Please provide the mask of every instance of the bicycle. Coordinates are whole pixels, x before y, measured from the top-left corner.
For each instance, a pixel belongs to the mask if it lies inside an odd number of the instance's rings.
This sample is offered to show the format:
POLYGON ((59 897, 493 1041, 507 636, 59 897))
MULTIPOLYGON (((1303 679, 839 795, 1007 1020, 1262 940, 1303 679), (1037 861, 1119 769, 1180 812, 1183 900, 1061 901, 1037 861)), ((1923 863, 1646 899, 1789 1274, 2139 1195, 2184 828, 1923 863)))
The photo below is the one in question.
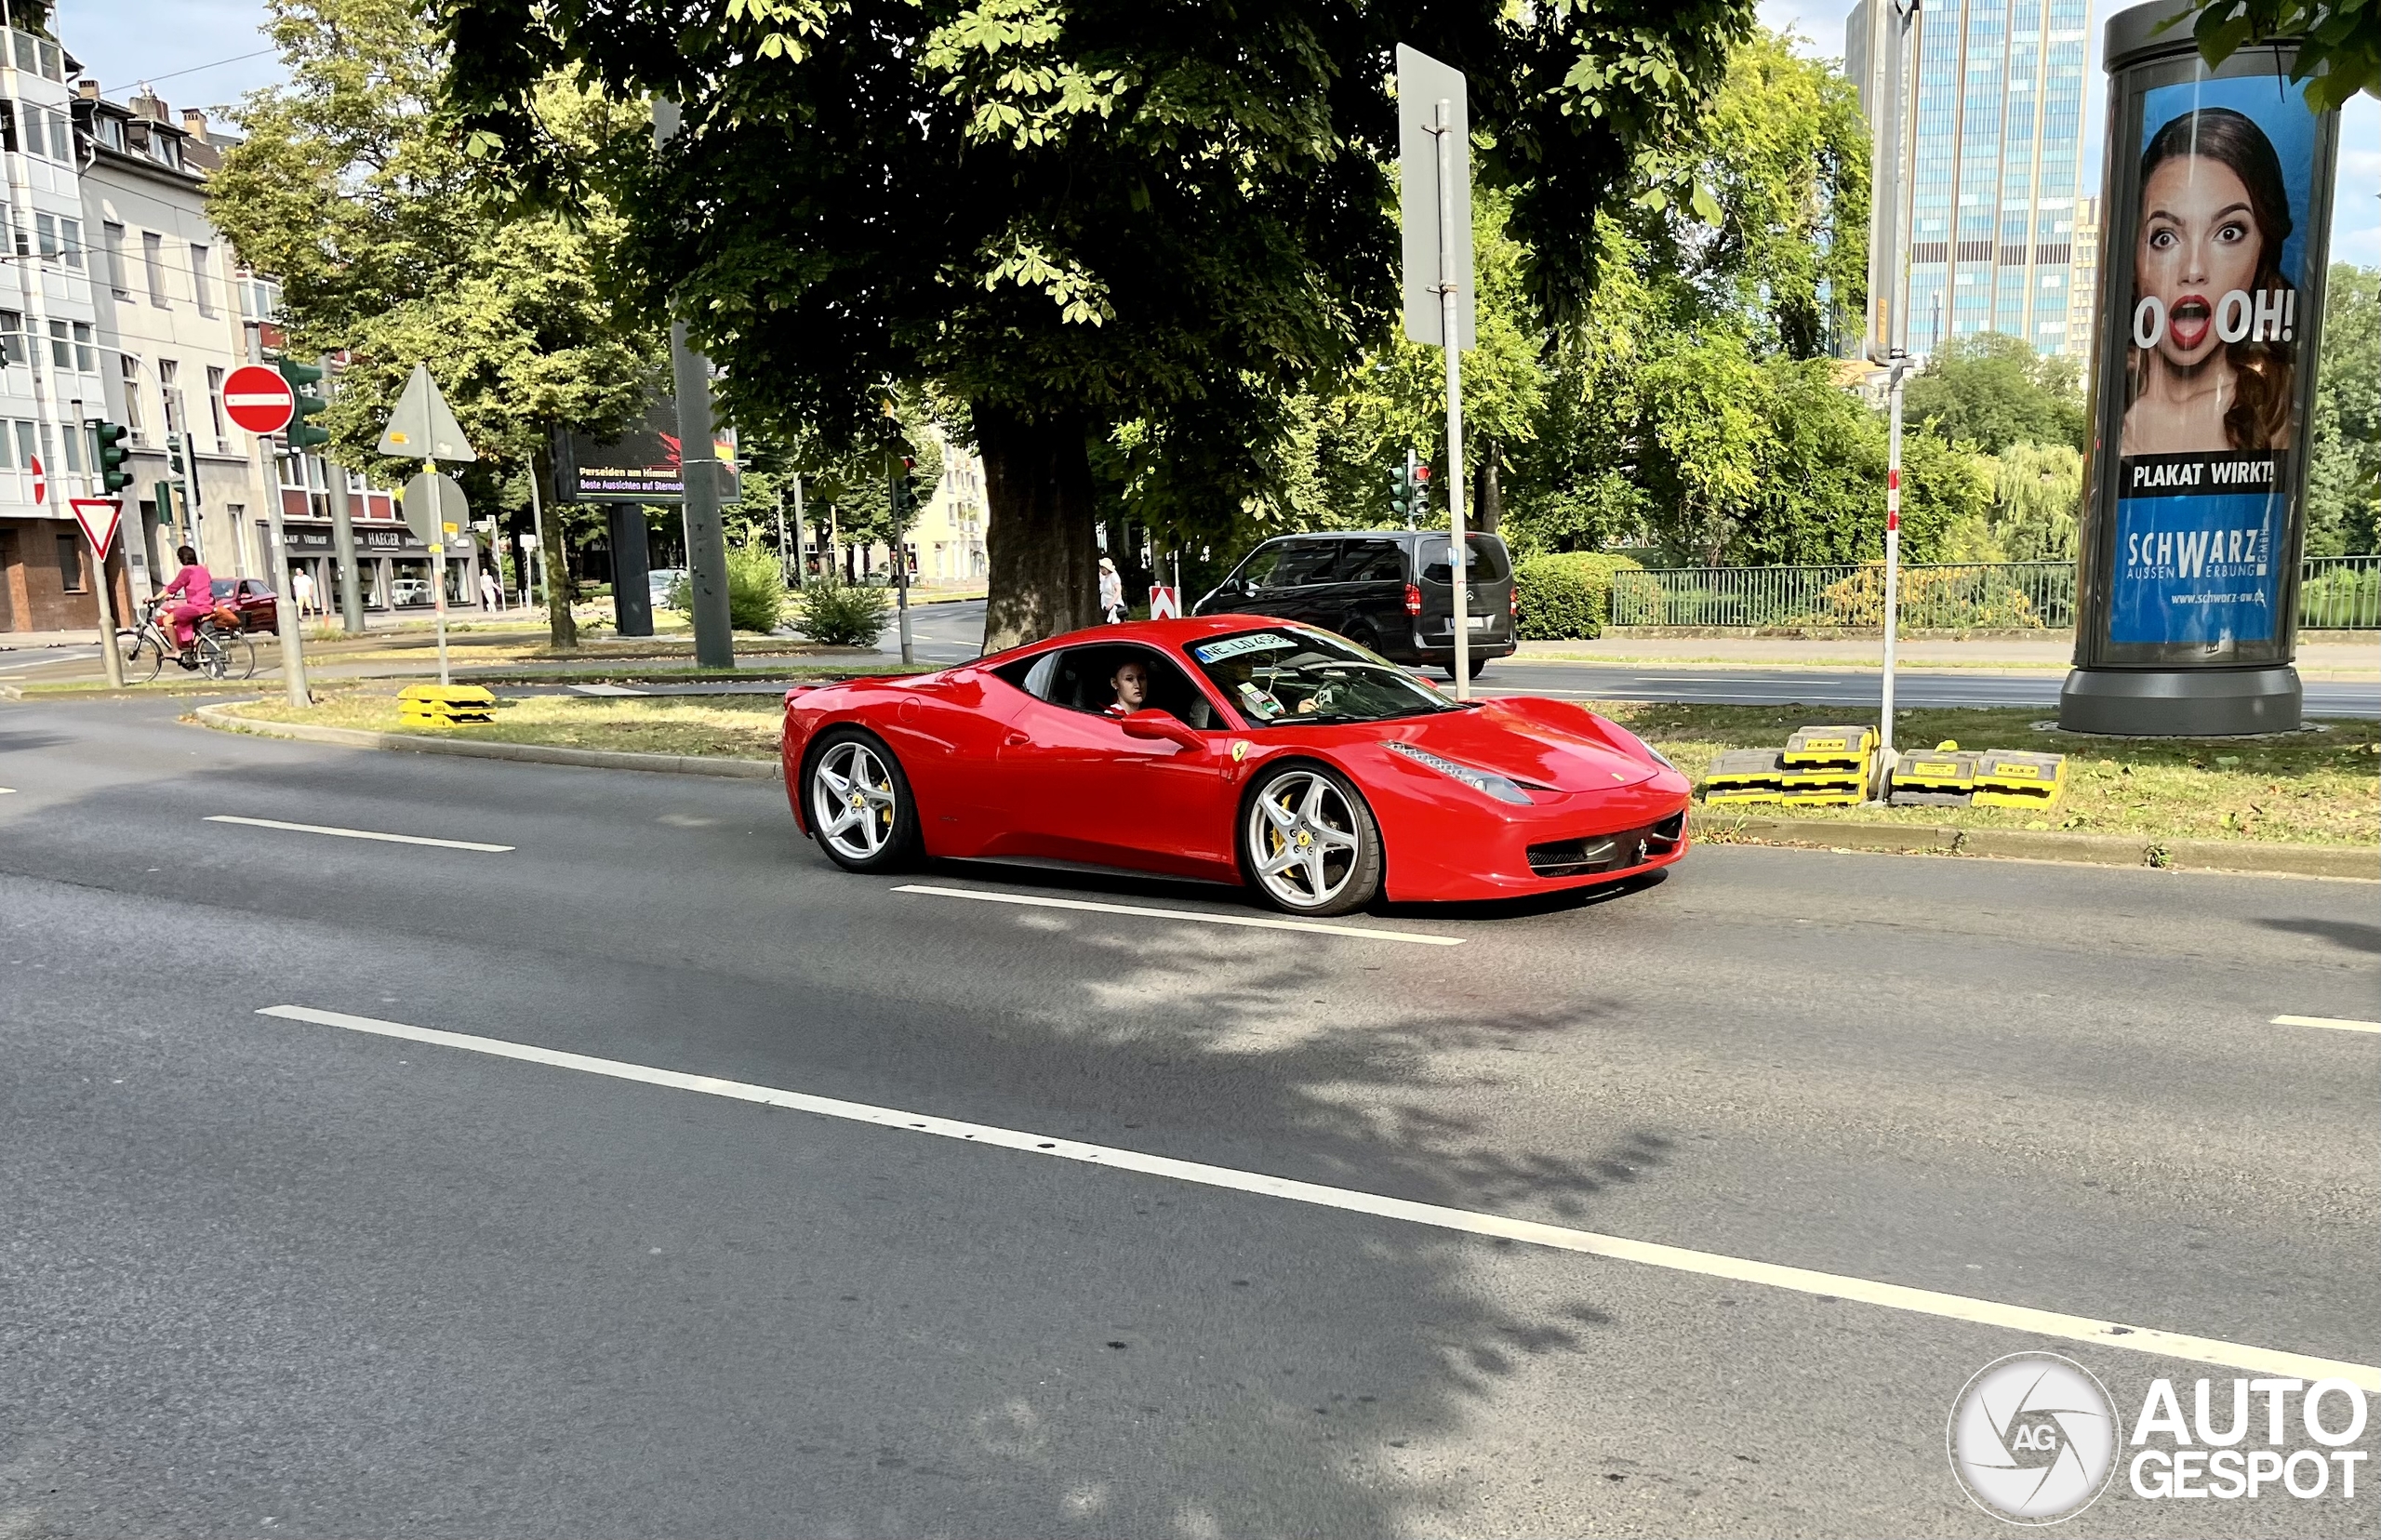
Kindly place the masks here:
MULTIPOLYGON (((255 644, 240 624, 222 625, 219 612, 197 622, 192 652, 196 659, 193 671, 211 680, 250 679, 258 664, 255 644)), ((117 631, 117 641, 124 661, 124 674, 126 684, 150 684, 158 676, 166 658, 180 654, 153 607, 139 627, 117 631)))

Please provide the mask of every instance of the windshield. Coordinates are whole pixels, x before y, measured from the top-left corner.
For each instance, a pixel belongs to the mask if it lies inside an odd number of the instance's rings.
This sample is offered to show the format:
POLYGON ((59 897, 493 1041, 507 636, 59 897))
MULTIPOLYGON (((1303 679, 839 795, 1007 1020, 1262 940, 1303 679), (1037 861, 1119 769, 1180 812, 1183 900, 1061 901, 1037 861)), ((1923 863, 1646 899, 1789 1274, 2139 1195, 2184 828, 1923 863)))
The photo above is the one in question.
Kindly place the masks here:
POLYGON ((1189 655, 1253 726, 1326 722, 1369 722, 1455 710, 1454 704, 1396 666, 1339 638, 1300 629, 1280 628, 1241 633, 1189 645, 1189 655))

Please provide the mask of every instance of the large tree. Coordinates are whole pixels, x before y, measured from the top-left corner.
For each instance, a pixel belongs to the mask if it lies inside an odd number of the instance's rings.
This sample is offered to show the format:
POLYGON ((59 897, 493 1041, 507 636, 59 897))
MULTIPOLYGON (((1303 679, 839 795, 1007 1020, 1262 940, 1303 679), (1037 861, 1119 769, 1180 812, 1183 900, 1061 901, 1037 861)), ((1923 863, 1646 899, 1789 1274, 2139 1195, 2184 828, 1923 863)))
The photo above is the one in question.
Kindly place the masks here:
POLYGON ((1168 494, 1233 508, 1266 491, 1298 395, 1386 337, 1395 299, 1390 46, 1404 40, 1467 70, 1481 180, 1511 192, 1513 225, 1534 254, 1526 281, 1549 315, 1576 317, 1592 283, 1592 213, 1631 189, 1644 151, 1677 141, 1753 10, 1749 0, 1540 0, 1539 5, 1292 0, 1242 7, 1164 0, 429 0, 455 51, 452 100, 472 150, 539 194, 581 197, 592 184, 612 189, 628 216, 647 300, 671 305, 722 365, 726 410, 744 424, 855 434, 890 381, 924 381, 962 402, 987 468, 993 646, 1088 622, 1096 603, 1090 445, 1131 423, 1162 450, 1168 494), (685 130, 656 153, 622 136, 592 158, 558 144, 535 110, 539 84, 569 69, 622 100, 665 96, 684 104, 685 130))
MULTIPOLYGON (((602 274, 623 224, 598 197, 568 219, 513 209, 432 110, 441 93, 446 56, 413 0, 270 0, 269 33, 284 56, 288 82, 250 96, 236 114, 246 136, 209 182, 209 216, 249 264, 281 278, 287 344, 298 355, 347 354, 326 425, 335 459, 402 477, 419 466, 379 461, 375 448, 387 418, 415 365, 426 362, 481 459, 466 482, 481 507, 525 467, 543 474, 543 451, 557 425, 605 431, 635 411, 656 372, 659 334, 647 319, 614 304, 602 274)), ((610 140, 644 118, 552 76, 535 83, 530 98, 556 139, 586 147, 610 140)), ((556 644, 574 644, 559 510, 547 521, 552 625, 556 644)))

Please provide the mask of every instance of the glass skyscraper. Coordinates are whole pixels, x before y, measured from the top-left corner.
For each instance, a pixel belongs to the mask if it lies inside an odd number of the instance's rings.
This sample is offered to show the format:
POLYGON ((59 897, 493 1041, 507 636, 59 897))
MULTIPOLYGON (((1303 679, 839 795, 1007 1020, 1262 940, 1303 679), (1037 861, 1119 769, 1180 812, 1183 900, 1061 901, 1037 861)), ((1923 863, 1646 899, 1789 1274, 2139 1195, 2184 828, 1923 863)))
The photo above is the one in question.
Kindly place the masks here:
MULTIPOLYGON (((1990 330, 2022 338, 2042 353, 2067 352, 2074 346, 2069 303, 2082 314, 2091 297, 2074 295, 2074 241, 2081 169, 2089 0, 1924 0, 1911 89, 1915 127, 1906 308, 1909 351, 1922 356, 1947 339, 1990 330)), ((1872 128, 1883 122, 1885 28, 1892 23, 1892 0, 1861 0, 1847 21, 1846 64, 1872 128)), ((1879 206, 1873 218, 1888 220, 1895 211, 1879 206)))

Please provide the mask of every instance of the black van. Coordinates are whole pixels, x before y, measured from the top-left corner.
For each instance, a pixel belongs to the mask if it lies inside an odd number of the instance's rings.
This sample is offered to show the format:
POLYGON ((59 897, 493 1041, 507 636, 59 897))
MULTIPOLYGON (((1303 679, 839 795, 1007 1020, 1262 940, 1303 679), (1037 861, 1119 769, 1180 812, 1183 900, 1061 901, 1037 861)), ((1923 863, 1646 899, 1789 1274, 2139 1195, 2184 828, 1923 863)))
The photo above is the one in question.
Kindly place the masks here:
MULTIPOLYGON (((1270 540, 1253 551, 1224 581, 1194 605, 1194 615, 1251 614, 1299 620, 1330 630, 1393 661, 1454 670, 1454 648, 1448 535, 1443 531, 1375 530, 1297 535, 1270 540)), ((1470 573, 1467 592, 1470 665, 1475 677, 1490 659, 1516 651, 1515 591, 1510 552, 1498 536, 1467 536, 1470 573)))

